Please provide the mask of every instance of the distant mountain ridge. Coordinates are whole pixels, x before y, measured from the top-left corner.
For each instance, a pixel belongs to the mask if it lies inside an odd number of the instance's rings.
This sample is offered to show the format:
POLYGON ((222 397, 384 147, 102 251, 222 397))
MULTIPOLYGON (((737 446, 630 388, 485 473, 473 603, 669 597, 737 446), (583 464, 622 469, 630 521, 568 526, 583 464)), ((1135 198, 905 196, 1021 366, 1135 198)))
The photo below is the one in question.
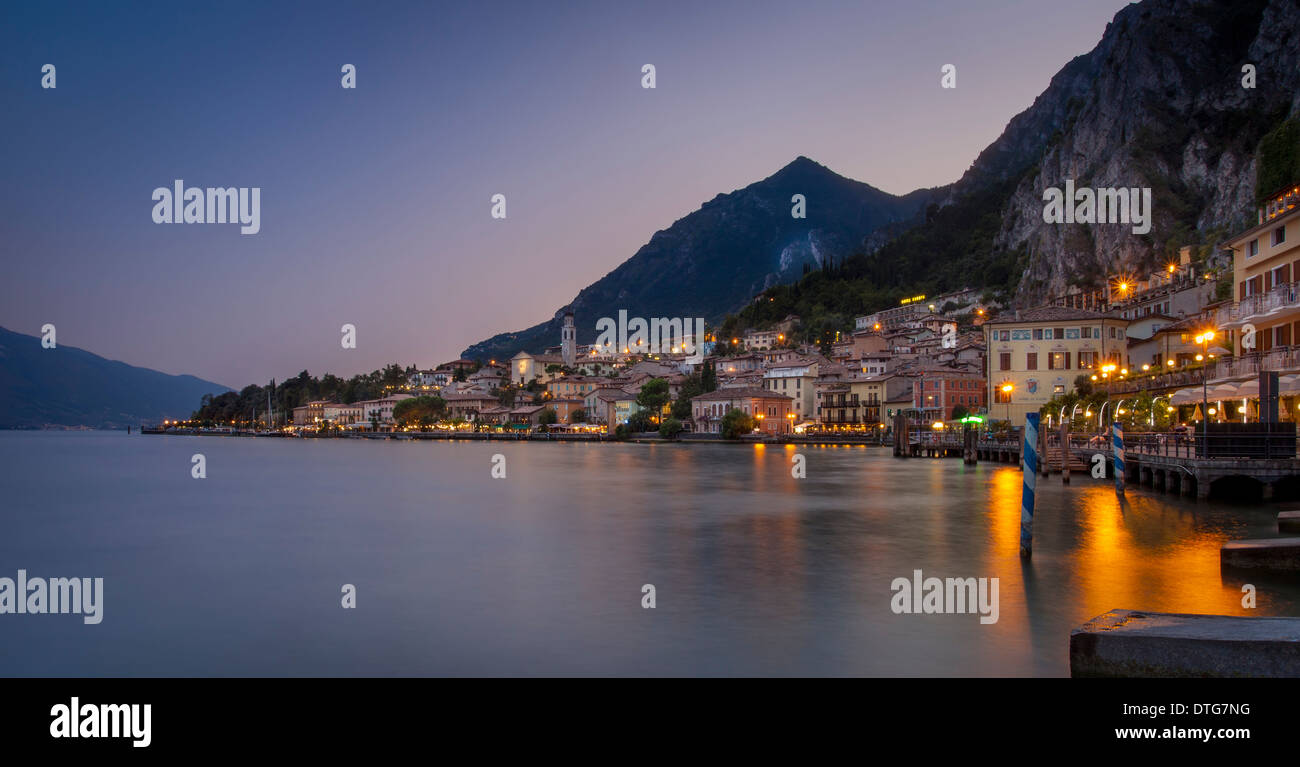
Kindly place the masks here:
POLYGON ((561 321, 566 310, 576 313, 579 344, 596 340, 596 320, 627 310, 631 317, 702 317, 710 323, 739 308, 769 286, 797 281, 806 266, 815 269, 864 249, 877 247, 898 231, 917 221, 926 204, 940 197, 945 190, 922 189, 899 197, 840 175, 802 155, 771 176, 731 193, 721 194, 656 234, 631 257, 598 281, 583 289, 570 304, 560 307, 550 319, 522 331, 500 334, 466 348, 460 356, 473 359, 506 358, 520 349, 536 352, 559 343, 561 321), (806 201, 806 218, 792 218, 792 196, 802 194, 806 201))
MULTIPOLYGON (((1179 245, 1216 244, 1216 240, 1254 223, 1258 144, 1264 136, 1300 111, 1300 4, 1293 0, 1145 0, 1118 11, 1094 50, 1066 66, 1032 108, 1016 119, 1025 123, 1051 113, 1039 133, 1053 127, 1004 206, 995 248, 1022 253, 1024 270, 1017 294, 1024 305, 1064 291, 1072 285, 1100 288, 1107 276, 1122 273, 1144 274, 1160 267, 1179 245), (1153 229, 1143 236, 1119 225, 1058 225, 1043 223, 1043 190, 1060 187, 1071 178, 1076 186, 1146 188, 1153 189, 1153 229), (1243 87, 1243 65, 1255 66, 1255 88, 1243 87)), ((994 165, 989 154, 1003 151, 1013 139, 1011 126, 976 165, 994 165)))
POLYGON ((165 418, 189 418, 204 394, 218 394, 231 390, 225 386, 187 375, 172 375, 107 359, 81 349, 60 344, 51 350, 43 348, 39 337, 22 334, 0 327, 0 428, 90 427, 101 428, 119 428, 160 421, 165 418))
POLYGON ((1121 274, 1141 276, 1161 268, 1183 246, 1195 246, 1192 259, 1202 272, 1224 265, 1217 251, 1226 237, 1252 224, 1259 193, 1297 182, 1300 142, 1285 142, 1300 131, 1300 5, 1296 0, 1145 0, 1120 9, 1093 50, 1066 63, 1028 109, 1016 115, 937 204, 926 209, 925 219, 875 250, 852 257, 825 284, 815 278, 807 289, 777 293, 768 307, 747 307, 742 326, 769 322, 788 313, 842 329, 845 318, 885 308, 880 298, 891 293, 939 293, 964 287, 984 288, 1019 307, 1032 306, 1073 289, 1095 290, 1121 274), (1152 193, 1151 229, 1143 235, 1122 224, 1060 224, 1044 222, 1044 190, 1063 187, 1068 179, 1077 187, 1148 188, 1152 193), (1255 65, 1255 88, 1242 87, 1245 64, 1255 65))

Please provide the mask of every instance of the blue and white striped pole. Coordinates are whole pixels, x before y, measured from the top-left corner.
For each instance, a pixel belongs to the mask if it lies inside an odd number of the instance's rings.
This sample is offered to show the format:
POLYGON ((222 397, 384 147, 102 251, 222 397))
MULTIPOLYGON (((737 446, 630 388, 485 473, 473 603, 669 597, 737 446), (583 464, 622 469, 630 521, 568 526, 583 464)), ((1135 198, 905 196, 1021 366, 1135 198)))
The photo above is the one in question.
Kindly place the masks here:
POLYGON ((1113 426, 1112 446, 1113 450, 1113 465, 1116 491, 1118 495, 1123 495, 1125 491, 1125 460, 1123 436, 1123 429, 1120 422, 1114 421, 1113 426))
POLYGON ((1036 412, 1026 413, 1026 421, 1024 433, 1024 443, 1022 451, 1024 465, 1023 470, 1023 484, 1020 535, 1020 556, 1025 559, 1032 555, 1032 526, 1035 503, 1035 492, 1038 464, 1037 445, 1040 415, 1036 412))

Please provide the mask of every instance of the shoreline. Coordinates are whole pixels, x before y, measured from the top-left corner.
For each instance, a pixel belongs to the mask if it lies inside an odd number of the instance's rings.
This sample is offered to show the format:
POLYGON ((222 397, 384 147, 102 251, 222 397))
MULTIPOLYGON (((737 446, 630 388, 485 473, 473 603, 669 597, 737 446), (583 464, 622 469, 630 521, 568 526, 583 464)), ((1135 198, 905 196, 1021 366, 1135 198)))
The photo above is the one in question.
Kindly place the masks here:
POLYGON ((363 433, 333 436, 304 435, 280 433, 228 432, 142 428, 139 433, 145 435, 212 437, 270 438, 275 439, 416 441, 435 440, 459 441, 556 442, 670 444, 733 444, 737 445, 774 444, 853 446, 887 448, 889 444, 874 440, 847 438, 829 439, 822 437, 772 437, 732 439, 711 436, 705 437, 684 436, 669 440, 648 433, 619 440, 607 435, 552 433, 538 433, 516 434, 480 432, 444 433, 435 432, 363 433))

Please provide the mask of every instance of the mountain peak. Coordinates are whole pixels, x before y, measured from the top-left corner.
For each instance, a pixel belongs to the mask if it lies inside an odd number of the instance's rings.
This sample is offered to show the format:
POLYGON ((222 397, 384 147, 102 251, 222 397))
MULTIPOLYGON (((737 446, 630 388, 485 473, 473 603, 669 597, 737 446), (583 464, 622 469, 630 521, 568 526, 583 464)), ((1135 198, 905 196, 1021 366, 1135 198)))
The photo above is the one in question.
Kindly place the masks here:
MULTIPOLYGON (((742 306, 767 287, 797 280, 805 271, 843 260, 886 231, 915 222, 929 196, 914 193, 901 198, 839 174, 801 154, 769 177, 732 192, 720 194, 658 233, 622 265, 582 290, 566 308, 578 315, 578 342, 584 343, 595 337, 595 320, 626 310, 632 316, 655 317, 666 316, 699 317, 712 322, 742 306), (792 217, 792 195, 805 195, 806 216, 792 217)), ((467 348, 461 356, 480 359, 509 357, 522 348, 534 353, 558 342, 559 311, 550 320, 522 331, 500 334, 467 348)))

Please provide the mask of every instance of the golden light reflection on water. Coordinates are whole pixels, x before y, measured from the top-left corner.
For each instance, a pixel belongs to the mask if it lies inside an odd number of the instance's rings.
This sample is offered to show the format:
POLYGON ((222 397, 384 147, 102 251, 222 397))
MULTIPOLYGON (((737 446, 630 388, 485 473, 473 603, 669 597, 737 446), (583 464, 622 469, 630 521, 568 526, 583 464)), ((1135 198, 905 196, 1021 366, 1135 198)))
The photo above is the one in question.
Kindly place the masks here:
POLYGON ((989 514, 995 551, 995 559, 1000 560, 1019 555, 1019 547, 1023 478, 1019 470, 1008 467, 1000 467, 994 470, 991 480, 989 514))
POLYGON ((838 632, 862 645, 864 668, 879 674, 937 668, 953 674, 1068 673, 1063 649, 1072 628, 1111 609, 1238 615, 1289 615, 1300 611, 1300 591, 1293 582, 1261 585, 1258 611, 1241 607, 1241 578, 1260 585, 1261 576, 1220 574, 1218 549, 1227 540, 1259 536, 1262 515, 1257 510, 1191 500, 1133 487, 1121 502, 1111 483, 1077 475, 1065 486, 1058 475, 1038 479, 1033 558, 1019 557, 1020 511, 1024 474, 1014 465, 986 463, 967 468, 957 461, 892 458, 887 451, 854 446, 760 445, 746 446, 614 446, 591 450, 583 476, 615 469, 626 480, 614 501, 607 487, 593 486, 584 501, 596 501, 619 520, 588 540, 593 562, 616 550, 619 568, 656 573, 660 582, 709 602, 708 619, 760 628, 763 639, 750 650, 779 667, 819 638, 838 632), (1000 579, 1000 619, 987 627, 966 616, 896 616, 889 609, 892 580, 921 569, 926 576, 1000 579), (807 479, 791 477, 796 454, 806 458, 807 479))
POLYGON ((1219 569, 1220 547, 1231 537, 1226 529, 1201 525, 1195 513, 1174 508, 1162 499, 1135 493, 1120 498, 1111 486, 1093 485, 1077 488, 1071 510, 1076 516, 1079 543, 1070 553, 1070 568, 1078 582, 1079 597, 1089 612, 1098 614, 1110 609, 1121 608, 1171 612, 1219 614, 1250 614, 1241 604, 1241 592, 1233 584, 1226 584, 1219 569))

